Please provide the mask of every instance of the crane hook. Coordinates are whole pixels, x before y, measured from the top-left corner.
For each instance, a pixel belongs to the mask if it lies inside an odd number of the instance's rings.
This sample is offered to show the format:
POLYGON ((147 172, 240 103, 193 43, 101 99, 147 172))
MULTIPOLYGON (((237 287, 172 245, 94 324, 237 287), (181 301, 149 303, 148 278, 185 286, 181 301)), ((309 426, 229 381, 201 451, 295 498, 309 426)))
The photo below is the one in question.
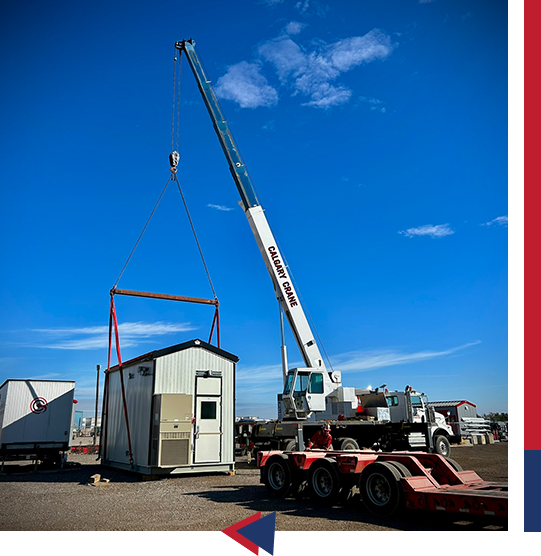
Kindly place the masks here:
POLYGON ((169 156, 169 160, 171 168, 170 169, 171 173, 176 173, 177 169, 177 166, 180 159, 180 155, 177 151, 173 151, 169 156))

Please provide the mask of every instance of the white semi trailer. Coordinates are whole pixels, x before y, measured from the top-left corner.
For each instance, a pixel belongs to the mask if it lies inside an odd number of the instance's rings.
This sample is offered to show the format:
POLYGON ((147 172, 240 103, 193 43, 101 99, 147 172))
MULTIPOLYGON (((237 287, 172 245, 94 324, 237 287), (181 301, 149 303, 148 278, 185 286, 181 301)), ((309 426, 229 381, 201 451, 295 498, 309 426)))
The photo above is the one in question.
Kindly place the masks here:
POLYGON ((28 380, 8 380, 0 386, 0 456, 3 469, 4 461, 26 458, 30 458, 58 465, 62 462, 66 451, 70 449, 72 436, 71 432, 74 414, 74 381, 28 380))

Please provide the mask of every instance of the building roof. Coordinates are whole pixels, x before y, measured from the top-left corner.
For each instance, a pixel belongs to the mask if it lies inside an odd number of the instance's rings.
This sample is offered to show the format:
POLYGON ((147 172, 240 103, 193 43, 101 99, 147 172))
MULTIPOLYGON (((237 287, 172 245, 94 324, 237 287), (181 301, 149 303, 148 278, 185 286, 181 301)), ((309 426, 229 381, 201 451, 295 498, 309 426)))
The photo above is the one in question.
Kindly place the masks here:
MULTIPOLYGON (((235 363, 240 359, 237 356, 210 344, 199 339, 195 339, 186 342, 158 350, 155 350, 142 355, 127 361, 123 362, 123 368, 138 362, 148 361, 153 360, 166 355, 191 348, 201 348, 221 356, 235 363)), ((118 370, 118 364, 111 368, 110 371, 114 371, 118 370)))
POLYGON ((474 407, 476 407, 476 405, 466 400, 460 400, 456 401, 442 401, 428 402, 428 405, 434 407, 444 407, 455 406, 457 407, 464 404, 468 404, 474 407))
POLYGON ((75 384, 75 381, 63 380, 53 380, 31 379, 7 379, 0 387, 0 389, 4 387, 7 383, 12 382, 40 382, 61 383, 71 383, 75 384))

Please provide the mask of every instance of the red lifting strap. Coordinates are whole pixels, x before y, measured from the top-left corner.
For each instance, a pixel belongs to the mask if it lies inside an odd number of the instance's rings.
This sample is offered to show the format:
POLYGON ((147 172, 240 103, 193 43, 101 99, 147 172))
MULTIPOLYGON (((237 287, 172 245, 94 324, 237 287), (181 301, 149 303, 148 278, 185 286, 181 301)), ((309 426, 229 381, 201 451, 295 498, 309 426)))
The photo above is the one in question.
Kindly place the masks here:
POLYGON ((114 325, 116 348, 120 378, 123 407, 126 424, 127 437, 128 441, 128 452, 130 461, 130 465, 133 469, 134 464, 128 415, 123 374, 123 369, 120 348, 119 333, 113 294, 111 292, 110 318, 109 321, 109 335, 108 358, 108 367, 106 373, 106 377, 104 391, 104 399, 103 403, 105 411, 102 412, 106 417, 104 425, 104 445, 107 437, 109 394, 109 376, 111 368, 112 334, 113 325, 114 325))

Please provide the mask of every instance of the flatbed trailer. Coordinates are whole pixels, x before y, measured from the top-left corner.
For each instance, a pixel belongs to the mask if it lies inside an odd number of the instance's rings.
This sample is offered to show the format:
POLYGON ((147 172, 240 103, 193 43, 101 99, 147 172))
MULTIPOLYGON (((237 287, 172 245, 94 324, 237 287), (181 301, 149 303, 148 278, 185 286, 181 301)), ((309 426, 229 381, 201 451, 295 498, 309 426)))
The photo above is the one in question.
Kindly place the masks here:
POLYGON ((374 514, 388 516, 402 509, 436 511, 508 519, 508 498, 507 483, 484 482, 474 471, 464 471, 456 461, 434 453, 414 452, 334 451, 312 450, 296 452, 271 451, 259 453, 257 464, 260 469, 260 479, 271 497, 280 498, 297 495, 299 491, 306 490, 313 501, 329 506, 334 505, 351 494, 353 487, 358 487, 364 505, 374 514))

